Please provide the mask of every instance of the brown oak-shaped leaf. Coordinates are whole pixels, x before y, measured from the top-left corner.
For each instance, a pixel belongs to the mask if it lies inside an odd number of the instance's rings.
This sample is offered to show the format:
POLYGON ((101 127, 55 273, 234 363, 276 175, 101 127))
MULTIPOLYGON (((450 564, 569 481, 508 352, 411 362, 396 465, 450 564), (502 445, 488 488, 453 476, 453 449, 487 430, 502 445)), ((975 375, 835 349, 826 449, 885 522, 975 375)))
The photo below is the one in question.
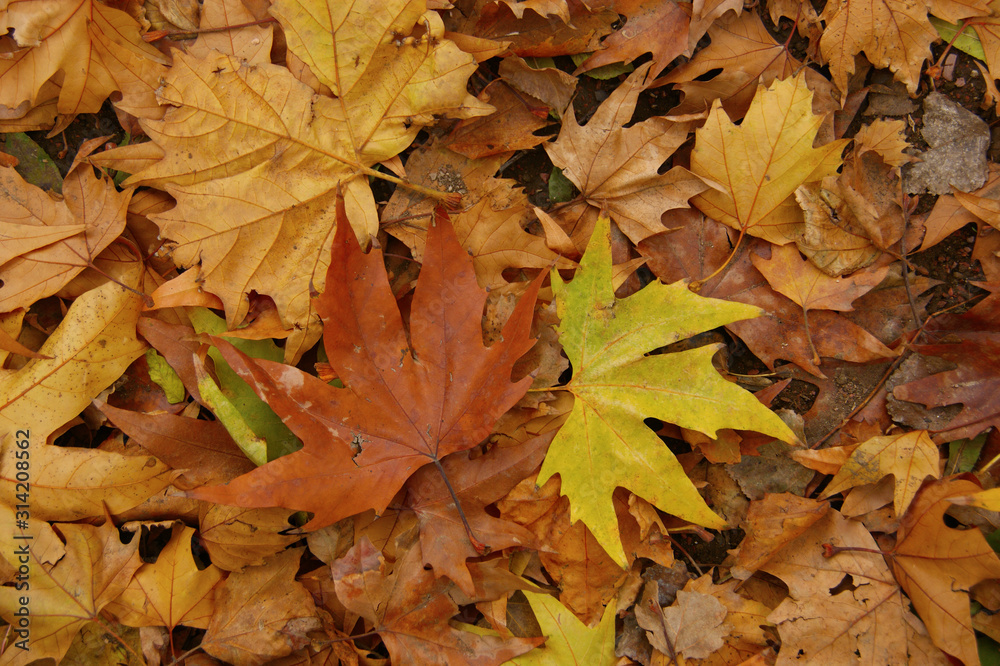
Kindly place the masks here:
POLYGON ((722 16, 707 30, 712 43, 698 52, 691 60, 673 69, 665 76, 657 80, 655 84, 676 84, 675 89, 684 93, 682 103, 670 111, 676 114, 706 111, 716 99, 720 99, 723 108, 732 119, 743 118, 760 83, 768 86, 776 79, 783 79, 792 75, 802 64, 788 53, 786 45, 777 43, 767 30, 756 12, 744 12, 738 15, 722 16), (714 71, 718 73, 707 81, 705 77, 714 71))
POLYGON ((984 579, 1000 578, 1000 560, 978 529, 956 529, 945 524, 944 515, 951 505, 947 498, 980 492, 981 488, 969 475, 927 483, 919 492, 901 521, 896 544, 890 555, 895 577, 906 592, 924 623, 935 645, 966 664, 979 664, 975 633, 972 629, 968 590, 984 579))
POLYGON ((461 630, 452 626, 448 620, 458 612, 458 605, 449 594, 456 590, 451 582, 424 568, 420 544, 411 545, 389 569, 378 552, 367 538, 363 538, 342 558, 331 565, 337 596, 347 609, 371 622, 385 644, 394 664, 401 666, 410 664, 450 666, 465 664, 476 666, 493 666, 526 652, 543 642, 542 638, 513 638, 508 640, 461 630))
MULTIPOLYGON (((471 459, 461 452, 444 458, 441 465, 477 540, 495 551, 510 547, 529 547, 537 545, 533 533, 514 522, 491 516, 485 510, 486 506, 500 499, 540 466, 554 432, 533 438, 517 446, 496 447, 484 455, 471 459)), ((437 575, 447 575, 470 597, 474 594, 473 580, 466 566, 466 560, 479 554, 468 539, 458 510, 441 474, 436 468, 425 466, 414 474, 407 483, 408 496, 405 504, 416 514, 420 527, 421 550, 437 575)))
POLYGON ((591 206, 608 211, 621 230, 636 244, 648 236, 667 230, 661 222, 661 216, 666 210, 688 207, 688 199, 708 188, 702 180, 683 167, 674 167, 662 175, 658 173, 660 166, 688 137, 690 125, 663 117, 654 117, 627 127, 632 117, 639 95, 648 85, 649 64, 639 67, 604 101, 584 127, 577 123, 572 106, 567 109, 558 139, 544 146, 553 163, 574 183, 591 206))
POLYGON ((231 574, 215 593, 215 609, 201 645, 204 650, 215 657, 234 664, 257 666, 289 654, 309 641, 304 636, 307 631, 319 629, 320 624, 313 598, 302 584, 295 580, 304 547, 285 551, 270 559, 266 564, 248 568, 241 572, 231 574))
POLYGON ((339 201, 337 233, 327 278, 329 287, 314 305, 324 320, 324 337, 330 365, 347 388, 338 389, 289 365, 248 358, 223 340, 214 341, 228 362, 282 418, 304 443, 303 449, 273 461, 226 485, 196 489, 188 494, 199 499, 248 507, 282 506, 315 513, 307 528, 315 529, 369 509, 381 512, 416 469, 478 444, 491 432, 496 420, 521 398, 532 381, 530 377, 510 382, 512 366, 533 344, 529 331, 540 277, 521 299, 504 328, 501 340, 486 348, 483 343, 481 322, 486 293, 478 287, 471 259, 458 243, 446 214, 440 211, 429 231, 423 265, 412 301, 408 336, 387 279, 381 250, 363 254, 339 201))
MULTIPOLYGON (((742 242, 737 255, 725 271, 702 287, 701 295, 756 305, 765 311, 764 316, 730 324, 726 327, 743 340, 754 353, 772 369, 777 359, 789 360, 813 375, 824 377, 818 366, 813 361, 813 355, 805 332, 802 308, 789 299, 775 292, 751 261, 752 254, 769 256, 773 248, 768 244, 756 239, 742 242)), ((725 260, 731 250, 727 235, 720 225, 709 219, 699 219, 688 223, 679 231, 647 239, 639 247, 641 253, 650 258, 650 269, 665 282, 672 282, 686 277, 697 279, 706 277, 725 260)), ((893 352, 869 332, 836 312, 820 310, 812 314, 810 321, 813 342, 820 356, 861 363, 894 356, 893 352)))
POLYGON ((77 632, 90 620, 99 620, 102 609, 125 589, 134 573, 142 564, 138 551, 138 539, 126 545, 120 542, 118 530, 108 518, 102 527, 82 524, 60 524, 56 527, 66 540, 66 555, 53 566, 44 566, 31 539, 18 539, 18 532, 8 531, 0 539, 3 546, 3 556, 16 566, 27 564, 31 570, 20 582, 29 582, 30 588, 19 590, 12 586, 0 586, 0 614, 12 629, 6 650, 0 659, 5 665, 19 666, 50 658, 58 662, 63 658, 77 632), (21 600, 26 596, 30 599, 27 609, 30 625, 21 636, 13 630, 21 626, 16 611, 25 605, 21 600), (14 643, 26 638, 29 650, 23 650, 14 643), (19 561, 19 551, 28 559, 19 561))
POLYGON ((754 253, 750 257, 752 263, 776 291, 802 307, 803 328, 813 353, 813 363, 818 366, 821 360, 813 342, 809 324, 809 310, 825 310, 848 311, 852 309, 852 302, 878 285, 888 272, 888 265, 876 270, 856 272, 848 278, 832 277, 820 270, 811 262, 803 259, 793 244, 771 248, 771 258, 766 259, 754 253))

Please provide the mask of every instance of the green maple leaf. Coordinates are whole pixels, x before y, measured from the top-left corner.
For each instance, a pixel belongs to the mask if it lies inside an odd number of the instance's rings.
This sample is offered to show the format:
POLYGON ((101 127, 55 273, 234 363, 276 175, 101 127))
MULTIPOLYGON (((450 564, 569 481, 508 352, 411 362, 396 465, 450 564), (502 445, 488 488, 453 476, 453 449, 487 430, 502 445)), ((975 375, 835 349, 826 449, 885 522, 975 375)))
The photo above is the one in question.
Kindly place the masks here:
POLYGON ((679 352, 649 356, 647 352, 705 331, 762 313, 757 307, 698 296, 688 290, 686 282, 670 284, 652 283, 626 299, 616 300, 613 291, 608 217, 601 215, 575 278, 567 285, 554 270, 551 278, 561 322, 557 332, 574 371, 571 382, 562 388, 573 393, 575 400, 570 417, 552 442, 537 481, 539 486, 555 474, 560 474, 563 494, 570 499, 572 521, 582 519, 607 552, 625 567, 626 561, 611 496, 617 485, 626 488, 668 513, 710 528, 723 528, 726 522, 709 509, 672 453, 642 420, 649 416, 712 436, 721 428, 754 430, 791 443, 797 439, 779 417, 759 403, 752 394, 721 378, 710 362, 719 344, 679 352))

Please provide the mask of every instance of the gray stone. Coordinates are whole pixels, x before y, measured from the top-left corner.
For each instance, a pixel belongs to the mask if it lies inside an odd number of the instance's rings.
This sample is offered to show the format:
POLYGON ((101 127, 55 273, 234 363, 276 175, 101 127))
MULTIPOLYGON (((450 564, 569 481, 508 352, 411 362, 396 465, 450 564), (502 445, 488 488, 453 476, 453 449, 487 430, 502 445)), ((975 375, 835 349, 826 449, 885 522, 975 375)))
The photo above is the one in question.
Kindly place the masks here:
POLYGON ((952 193, 952 187, 965 193, 979 188, 987 181, 987 166, 986 153, 990 144, 990 133, 987 124, 977 116, 938 93, 932 93, 924 100, 924 109, 922 137, 932 148, 919 155, 922 161, 903 168, 904 188, 909 194, 917 194, 925 191, 940 195, 952 193))

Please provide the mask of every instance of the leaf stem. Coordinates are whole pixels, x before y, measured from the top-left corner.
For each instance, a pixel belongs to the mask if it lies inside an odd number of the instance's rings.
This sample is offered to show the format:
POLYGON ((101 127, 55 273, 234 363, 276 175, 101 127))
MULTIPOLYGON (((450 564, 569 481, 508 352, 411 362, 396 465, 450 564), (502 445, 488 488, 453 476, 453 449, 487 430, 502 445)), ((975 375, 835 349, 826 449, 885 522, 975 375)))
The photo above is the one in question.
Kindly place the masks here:
POLYGON ((432 459, 448 491, 451 496, 471 544, 479 555, 484 555, 489 554, 491 548, 487 545, 479 541, 475 536, 462 508, 461 504, 457 496, 439 459, 435 455, 432 459))
POLYGON ((893 553, 886 551, 861 547, 845 546, 835 546, 829 543, 823 543, 822 545, 824 558, 830 558, 842 552, 862 552, 887 556, 892 556, 893 553))
POLYGON ((708 276, 691 282, 688 287, 693 293, 699 293, 703 285, 724 271, 729 265, 740 249, 741 245, 746 234, 746 227, 741 227, 739 236, 736 244, 724 263, 708 276))
POLYGON ((803 306, 803 324, 810 349, 813 355, 812 361, 817 368, 821 363, 821 359, 815 346, 811 334, 808 316, 808 308, 803 306))

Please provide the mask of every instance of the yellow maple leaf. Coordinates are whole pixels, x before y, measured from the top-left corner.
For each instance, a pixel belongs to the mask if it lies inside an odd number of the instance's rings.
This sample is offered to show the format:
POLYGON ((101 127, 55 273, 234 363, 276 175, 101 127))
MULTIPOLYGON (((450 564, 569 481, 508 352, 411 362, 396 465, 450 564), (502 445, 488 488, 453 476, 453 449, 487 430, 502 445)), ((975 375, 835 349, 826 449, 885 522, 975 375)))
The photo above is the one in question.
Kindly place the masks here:
POLYGON ((807 87, 804 74, 793 79, 776 81, 767 89, 760 85, 741 126, 734 125, 722 110, 720 101, 715 101, 705 126, 696 131, 696 144, 691 156, 691 170, 696 174, 721 185, 721 189, 703 192, 692 199, 692 203, 709 217, 741 231, 779 245, 791 242, 801 233, 802 213, 794 198, 794 192, 801 185, 836 173, 846 141, 838 140, 814 149, 813 142, 824 118, 812 114, 812 93, 807 87))
POLYGON ((937 448, 927 431, 915 431, 909 433, 871 438, 858 446, 838 472, 824 493, 824 498, 857 486, 876 483, 889 474, 894 477, 894 506, 897 516, 903 516, 921 485, 928 476, 939 478, 939 456, 937 448))
MULTIPOLYGON (((283 2, 273 7, 294 52, 336 96, 320 95, 282 66, 249 65, 232 56, 217 54, 199 58, 179 54, 158 93, 161 103, 171 105, 162 121, 147 121, 142 125, 164 154, 126 182, 166 189, 178 200, 176 208, 151 217, 173 244, 174 261, 185 268, 200 263, 204 289, 221 297, 231 329, 247 314, 250 290, 273 297, 285 328, 294 329, 286 346, 286 360, 297 359, 320 335, 319 319, 310 303, 310 290, 323 290, 332 239, 336 191, 343 190, 351 223, 360 237, 369 238, 378 228, 377 210, 366 176, 397 180, 371 167, 400 153, 435 116, 471 117, 490 109, 466 92, 466 80, 476 67, 474 59, 445 38, 441 19, 418 0, 342 3, 313 0, 307 3, 283 2)), ((114 150, 99 163, 107 165, 151 154, 142 146, 114 150)))
POLYGON ((64 128, 78 113, 97 113, 111 92, 121 91, 125 97, 120 107, 138 117, 157 118, 163 111, 156 103, 154 91, 169 59, 140 38, 138 22, 126 13, 93 0, 78 2, 10 2, 0 14, 0 32, 12 31, 13 39, 20 48, 0 59, 0 105, 27 110, 58 95, 57 111, 65 118, 55 129, 64 128), (45 85, 61 79, 60 86, 45 85))

